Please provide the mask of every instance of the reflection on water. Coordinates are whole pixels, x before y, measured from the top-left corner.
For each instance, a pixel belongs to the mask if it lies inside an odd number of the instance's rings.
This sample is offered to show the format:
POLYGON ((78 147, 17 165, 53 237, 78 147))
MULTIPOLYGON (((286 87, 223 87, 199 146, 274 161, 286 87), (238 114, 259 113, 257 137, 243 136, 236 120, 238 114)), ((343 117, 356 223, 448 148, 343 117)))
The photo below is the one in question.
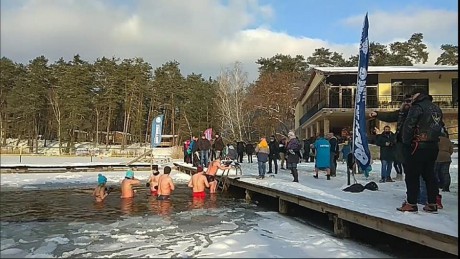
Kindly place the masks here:
POLYGON ((101 256, 116 257, 138 256, 171 257, 181 256, 178 251, 184 251, 192 255, 198 255, 200 250, 212 244, 212 237, 247 232, 256 224, 254 219, 261 217, 255 213, 262 210, 241 200, 236 200, 224 194, 207 195, 205 199, 193 199, 190 188, 184 185, 178 185, 170 201, 158 201, 150 195, 148 190, 138 190, 136 197, 129 199, 120 199, 117 190, 110 194, 104 202, 96 203, 91 195, 93 189, 69 189, 35 190, 31 191, 17 190, 2 191, 0 202, 1 240, 1 257, 97 257, 101 256))

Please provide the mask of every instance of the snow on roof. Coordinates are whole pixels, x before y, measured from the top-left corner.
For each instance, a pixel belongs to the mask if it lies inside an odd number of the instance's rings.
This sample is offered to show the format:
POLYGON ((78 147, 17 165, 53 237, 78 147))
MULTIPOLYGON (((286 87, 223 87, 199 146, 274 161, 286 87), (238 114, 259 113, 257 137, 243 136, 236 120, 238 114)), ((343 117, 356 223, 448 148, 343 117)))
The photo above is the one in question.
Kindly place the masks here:
MULTIPOLYGON (((458 71, 458 66, 422 66, 368 66, 368 72, 371 73, 400 72, 442 72, 440 71, 447 72, 451 71, 453 72, 458 71)), ((357 73, 358 67, 314 67, 315 70, 325 73, 357 73)))

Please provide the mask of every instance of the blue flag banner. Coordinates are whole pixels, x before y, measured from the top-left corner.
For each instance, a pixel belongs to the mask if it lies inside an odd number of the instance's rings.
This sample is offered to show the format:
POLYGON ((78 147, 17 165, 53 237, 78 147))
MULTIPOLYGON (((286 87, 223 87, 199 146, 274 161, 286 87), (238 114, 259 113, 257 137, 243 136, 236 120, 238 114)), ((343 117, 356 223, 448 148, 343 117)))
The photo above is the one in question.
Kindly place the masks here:
POLYGON ((156 117, 152 123, 151 140, 151 148, 156 147, 159 145, 160 145, 162 138, 162 133, 163 119, 164 115, 160 115, 156 117))
POLYGON ((371 157, 368 145, 366 121, 366 90, 367 74, 369 58, 369 46, 368 31, 369 25, 367 12, 364 21, 360 45, 359 52, 359 62, 357 80, 355 103, 355 108, 353 126, 353 154, 359 166, 364 170, 370 165, 371 157))

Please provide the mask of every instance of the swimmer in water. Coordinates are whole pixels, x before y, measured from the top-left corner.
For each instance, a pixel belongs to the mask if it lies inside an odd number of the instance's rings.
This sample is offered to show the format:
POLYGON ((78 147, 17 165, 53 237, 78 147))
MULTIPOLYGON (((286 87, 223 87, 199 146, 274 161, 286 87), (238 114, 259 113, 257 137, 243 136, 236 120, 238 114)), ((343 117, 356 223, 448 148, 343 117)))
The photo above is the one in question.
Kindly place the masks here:
POLYGON ((175 187, 171 177, 170 178, 171 167, 167 166, 165 166, 163 175, 160 176, 158 180, 158 195, 157 200, 169 200, 171 194, 173 190, 174 192, 175 187))
POLYGON ((203 169, 202 165, 197 167, 197 172, 193 174, 188 184, 188 186, 192 188, 193 192, 193 198, 204 198, 206 197, 205 188, 209 188, 210 186, 206 177, 203 173, 203 169))
POLYGON ((121 191, 122 193, 121 198, 130 198, 134 197, 134 194, 135 192, 132 187, 135 186, 137 186, 141 184, 140 180, 134 178, 134 172, 130 169, 126 172, 125 179, 124 178, 122 182, 121 185, 121 191))
POLYGON ((150 187, 151 195, 152 196, 157 197, 158 195, 158 181, 160 176, 160 172, 158 171, 158 167, 154 167, 151 175, 148 180, 147 187, 150 187))
POLYGON ((107 178, 101 174, 98 174, 98 184, 96 188, 94 190, 92 195, 95 197, 96 202, 101 202, 106 198, 109 193, 111 189, 107 189, 106 185, 107 181, 107 178))

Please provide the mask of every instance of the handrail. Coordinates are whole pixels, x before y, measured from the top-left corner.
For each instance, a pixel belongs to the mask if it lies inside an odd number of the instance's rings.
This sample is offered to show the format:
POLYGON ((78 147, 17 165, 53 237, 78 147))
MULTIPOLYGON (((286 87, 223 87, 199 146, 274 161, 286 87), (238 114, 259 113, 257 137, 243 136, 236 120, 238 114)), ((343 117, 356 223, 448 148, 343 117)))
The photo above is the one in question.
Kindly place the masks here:
MULTIPOLYGON (((404 99, 404 95, 367 95, 366 106, 368 108, 377 108, 392 109, 396 109, 400 107, 404 99)), ((323 108, 338 108, 353 109, 355 104, 351 101, 353 97, 342 97, 342 102, 338 103, 327 100, 321 100, 306 112, 299 120, 300 126, 308 120, 323 108)), ((441 108, 458 108, 458 100, 454 100, 453 95, 431 95, 433 98, 433 102, 441 108)))

